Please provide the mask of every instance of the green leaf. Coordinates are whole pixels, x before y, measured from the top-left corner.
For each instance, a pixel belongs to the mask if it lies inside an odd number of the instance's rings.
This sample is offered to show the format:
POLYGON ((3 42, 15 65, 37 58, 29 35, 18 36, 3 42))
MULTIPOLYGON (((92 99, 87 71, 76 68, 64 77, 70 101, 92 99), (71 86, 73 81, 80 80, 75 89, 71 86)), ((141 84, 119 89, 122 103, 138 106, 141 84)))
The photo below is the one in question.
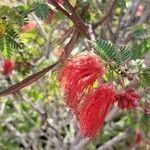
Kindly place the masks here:
POLYGON ((125 0, 119 0, 118 3, 118 5, 122 8, 126 8, 126 4, 125 0))
POLYGON ((141 81, 145 84, 143 85, 150 86, 150 67, 145 69, 140 73, 140 76, 139 74, 141 81))
POLYGON ((95 50, 96 54, 97 54, 102 58, 107 61, 113 61, 120 65, 122 63, 129 59, 131 56, 131 52, 127 47, 115 48, 115 46, 110 42, 112 41, 101 40, 103 39, 97 39, 94 45, 95 50))
POLYGON ((95 52, 105 60, 109 61, 110 60, 114 60, 116 56, 115 48, 114 47, 112 43, 110 42, 112 41, 101 40, 103 39, 97 39, 95 43, 97 44, 94 45, 95 51, 95 52))
POLYGON ((13 25, 15 29, 17 24, 18 28, 19 27, 26 22, 27 18, 27 16, 22 14, 16 9, 11 8, 8 6, 1 6, 0 9, 0 18, 3 18, 1 17, 5 18, 5 22, 11 26, 12 29, 13 25))
POLYGON ((146 52, 148 52, 150 48, 150 39, 144 39, 146 40, 142 40, 139 42, 135 42, 133 45, 132 52, 131 50, 132 54, 132 58, 135 59, 142 58, 146 52))
POLYGON ((36 16, 42 19, 46 19, 48 15, 50 9, 48 5, 46 3, 36 2, 37 3, 33 3, 32 9, 36 16))
POLYGON ((120 60, 124 61, 123 62, 131 58, 131 50, 130 50, 126 47, 120 47, 122 48, 118 49, 120 53, 120 60))
POLYGON ((9 48, 9 44, 6 38, 7 37, 1 37, 0 40, 0 51, 1 51, 6 55, 7 55, 7 51, 9 48))
POLYGON ((18 35, 15 31, 11 30, 9 30, 5 35, 0 38, 0 52, 1 50, 6 57, 7 55, 10 56, 12 52, 13 51, 14 51, 18 50, 23 49, 24 45, 20 40, 18 35))
POLYGON ((150 30, 149 29, 141 28, 136 28, 138 29, 134 29, 132 33, 133 37, 137 40, 140 39, 138 40, 144 39, 142 40, 147 39, 150 37, 150 30))
POLYGON ((19 36, 15 31, 10 30, 6 35, 6 38, 9 42, 11 48, 14 49, 18 50, 23 48, 24 46, 24 44, 20 41, 19 36))

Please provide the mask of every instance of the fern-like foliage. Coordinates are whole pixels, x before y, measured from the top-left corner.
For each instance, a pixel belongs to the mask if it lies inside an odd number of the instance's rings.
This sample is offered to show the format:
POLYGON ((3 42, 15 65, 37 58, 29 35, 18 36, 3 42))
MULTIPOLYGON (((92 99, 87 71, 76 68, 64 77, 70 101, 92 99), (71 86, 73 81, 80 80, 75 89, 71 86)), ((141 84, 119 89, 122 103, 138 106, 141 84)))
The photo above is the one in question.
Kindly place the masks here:
POLYGON ((141 40, 148 39, 150 36, 150 30, 143 28, 145 29, 141 28, 143 29, 137 29, 132 32, 132 36, 137 40, 141 40))
POLYGON ((9 7, 10 6, 3 6, 1 7, 0 8, 0 18, 5 18, 5 22, 8 22, 6 23, 12 25, 10 26, 15 25, 20 26, 26 22, 26 16, 25 15, 21 15, 18 11, 14 9, 9 7))
POLYGON ((130 50, 126 47, 122 47, 118 49, 120 55, 119 55, 120 57, 120 61, 124 62, 129 59, 131 58, 131 50, 130 50))
POLYGON ((0 51, 1 51, 6 55, 11 55, 12 52, 18 50, 23 49, 24 45, 20 40, 18 35, 15 31, 11 30, 10 30, 6 32, 4 36, 0 37, 0 51))
POLYGON ((116 58, 116 54, 115 49, 113 45, 110 41, 100 40, 102 39, 97 39, 96 42, 95 47, 96 53, 102 57, 104 59, 108 61, 113 60, 116 58))
POLYGON ((50 6, 49 8, 48 4, 41 2, 37 2, 33 3, 31 7, 34 14, 38 17, 42 19, 46 19, 50 10, 50 6))
POLYGON ((141 80, 144 84, 145 85, 150 86, 150 66, 149 68, 143 69, 141 73, 140 72, 139 76, 141 80))
POLYGON ((131 55, 131 51, 127 48, 126 47, 116 48, 115 47, 110 41, 103 40, 101 39, 97 39, 94 45, 95 51, 97 54, 105 60, 108 61, 113 61, 120 65, 121 64, 125 62, 126 60, 130 59, 131 55))
POLYGON ((18 50, 23 49, 24 45, 20 40, 19 37, 19 32, 21 27, 27 20, 27 14, 21 12, 25 12, 26 11, 22 9, 22 11, 21 11, 21 7, 20 9, 16 7, 17 8, 11 8, 8 6, 1 6, 0 9, 0 51, 5 55, 11 55, 11 53, 18 50))
POLYGON ((118 3, 117 3, 122 9, 125 8, 126 8, 126 1, 124 0, 118 0, 118 3))

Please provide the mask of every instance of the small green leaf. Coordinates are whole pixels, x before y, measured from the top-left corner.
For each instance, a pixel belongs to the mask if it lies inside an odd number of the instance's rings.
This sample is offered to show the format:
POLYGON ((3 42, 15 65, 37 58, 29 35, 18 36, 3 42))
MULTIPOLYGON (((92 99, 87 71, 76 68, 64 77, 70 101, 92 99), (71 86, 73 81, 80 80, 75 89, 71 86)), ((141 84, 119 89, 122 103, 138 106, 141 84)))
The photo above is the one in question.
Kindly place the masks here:
POLYGON ((50 9, 48 5, 45 3, 35 2, 37 3, 34 3, 32 7, 33 7, 33 11, 37 17, 41 18, 42 19, 46 19, 48 15, 50 9))
POLYGON ((124 62, 131 57, 131 52, 127 47, 115 48, 115 46, 110 42, 112 41, 101 40, 103 39, 97 39, 94 45, 95 50, 96 54, 97 54, 102 58, 107 61, 113 61, 120 65, 120 64, 124 62))
POLYGON ((126 8, 126 4, 125 0, 119 0, 118 3, 118 5, 122 8, 126 8))
POLYGON ((147 68, 143 70, 140 74, 140 76, 139 74, 141 81, 145 84, 143 85, 150 86, 150 68, 147 68))
POLYGON ((116 55, 115 49, 113 45, 110 41, 103 40, 101 39, 97 39, 95 43, 97 43, 93 46, 95 47, 95 52, 105 60, 110 61, 111 60, 115 60, 113 59, 117 56, 116 55))

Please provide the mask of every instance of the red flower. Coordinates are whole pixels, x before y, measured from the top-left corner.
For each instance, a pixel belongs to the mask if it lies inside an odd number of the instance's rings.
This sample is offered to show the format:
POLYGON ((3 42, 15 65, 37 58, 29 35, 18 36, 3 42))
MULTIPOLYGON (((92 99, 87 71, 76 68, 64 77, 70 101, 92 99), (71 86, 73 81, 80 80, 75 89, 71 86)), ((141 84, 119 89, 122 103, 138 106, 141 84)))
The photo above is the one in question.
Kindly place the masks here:
POLYGON ((21 27, 21 31, 25 32, 29 30, 34 29, 37 25, 38 24, 34 21, 33 21, 31 22, 30 22, 26 24, 21 27))
POLYGON ((13 61, 9 59, 5 59, 7 60, 4 60, 3 65, 3 73, 4 75, 8 75, 11 74, 13 69, 14 65, 13 61))
POLYGON ((124 90, 119 93, 116 97, 117 97, 118 104, 118 108, 119 107, 122 109, 126 109, 124 108, 130 109, 134 109, 132 108, 137 107, 138 104, 137 99, 139 98, 139 94, 132 88, 131 88, 124 90))
POLYGON ((85 96, 85 100, 82 105, 79 112, 79 120, 80 128, 82 135, 88 137, 92 138, 96 136, 100 130, 103 124, 105 118, 108 112, 110 106, 114 101, 116 93, 114 87, 111 83, 106 83, 104 84, 103 84, 95 90, 92 91, 88 94, 90 95, 85 96))
POLYGON ((97 55, 89 53, 89 54, 81 56, 81 55, 75 57, 67 60, 64 66, 60 71, 59 73, 59 77, 60 83, 64 90, 66 99, 66 104, 71 108, 73 112, 76 112, 81 101, 81 96, 83 96, 90 88, 98 77, 103 75, 105 71, 104 67, 102 63, 102 62, 97 55))

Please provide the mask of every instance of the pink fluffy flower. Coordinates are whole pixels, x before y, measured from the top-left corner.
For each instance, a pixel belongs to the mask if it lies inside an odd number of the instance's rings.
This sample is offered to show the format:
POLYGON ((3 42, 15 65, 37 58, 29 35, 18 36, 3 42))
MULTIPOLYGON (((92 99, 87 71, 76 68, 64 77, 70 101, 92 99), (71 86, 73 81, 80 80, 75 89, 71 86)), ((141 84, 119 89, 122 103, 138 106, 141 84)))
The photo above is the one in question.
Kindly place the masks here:
POLYGON ((79 55, 69 59, 66 61, 63 67, 59 72, 59 77, 60 83, 64 90, 66 101, 66 103, 71 110, 75 113, 76 113, 81 102, 81 100, 85 93, 87 93, 90 89, 90 88, 98 77, 102 76, 104 74, 105 70, 102 62, 97 55, 90 53, 86 55, 79 55))
POLYGON ((104 120, 107 114, 110 107, 110 105, 114 103, 115 96, 116 94, 113 84, 109 83, 104 83, 106 84, 103 84, 99 87, 96 89, 92 91, 86 96, 85 95, 85 100, 82 105, 79 112, 79 119, 80 129, 83 136, 92 138, 96 136, 100 130, 104 122, 104 120))
POLYGON ((28 23, 23 25, 21 28, 22 33, 23 32, 27 32, 26 31, 34 29, 37 25, 38 24, 34 21, 32 21, 28 23))

